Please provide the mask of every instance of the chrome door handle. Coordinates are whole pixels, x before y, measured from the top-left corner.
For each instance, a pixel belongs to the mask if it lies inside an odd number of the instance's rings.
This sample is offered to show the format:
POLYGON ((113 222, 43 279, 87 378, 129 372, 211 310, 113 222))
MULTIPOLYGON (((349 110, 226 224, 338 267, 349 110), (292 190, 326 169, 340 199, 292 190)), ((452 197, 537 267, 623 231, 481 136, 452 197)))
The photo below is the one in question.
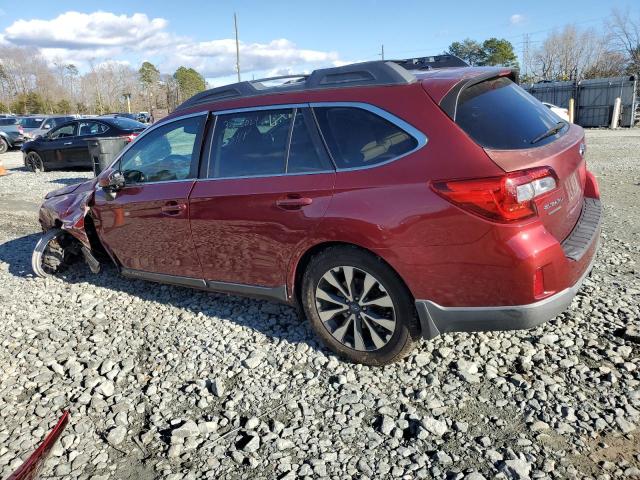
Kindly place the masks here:
POLYGON ((64 142, 63 145, 71 145, 74 143, 70 141, 71 142, 64 142))
POLYGON ((187 209, 187 205, 185 204, 171 203, 161 207, 161 211, 163 214, 172 215, 177 215, 186 210, 187 209))
POLYGON ((298 209, 302 207, 307 206, 312 204, 313 200, 312 198, 304 197, 289 197, 284 199, 280 199, 276 201, 276 205, 281 208, 286 209, 298 209))

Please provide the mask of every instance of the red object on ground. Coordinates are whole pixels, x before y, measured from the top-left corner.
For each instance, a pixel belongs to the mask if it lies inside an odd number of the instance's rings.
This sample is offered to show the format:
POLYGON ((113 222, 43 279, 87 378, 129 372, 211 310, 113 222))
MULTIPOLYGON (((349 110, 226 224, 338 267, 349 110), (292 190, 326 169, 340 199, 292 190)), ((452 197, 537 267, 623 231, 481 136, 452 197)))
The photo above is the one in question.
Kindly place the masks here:
POLYGON ((38 478, 39 473, 56 441, 60 437, 68 422, 69 418, 69 412, 65 411, 55 426, 40 445, 24 463, 5 480, 29 480, 38 478))

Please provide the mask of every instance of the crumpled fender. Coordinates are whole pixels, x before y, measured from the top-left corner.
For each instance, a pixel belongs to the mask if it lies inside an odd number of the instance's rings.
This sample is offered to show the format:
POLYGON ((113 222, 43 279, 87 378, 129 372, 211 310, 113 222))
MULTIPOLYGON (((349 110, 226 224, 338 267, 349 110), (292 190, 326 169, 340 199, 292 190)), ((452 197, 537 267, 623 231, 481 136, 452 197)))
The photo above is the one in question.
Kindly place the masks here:
POLYGON ((85 230, 85 217, 89 211, 92 203, 95 191, 96 179, 90 181, 57 190, 48 194, 40 208, 39 215, 39 220, 44 232, 57 226, 68 232, 77 239, 88 249, 91 250, 90 242, 85 230))

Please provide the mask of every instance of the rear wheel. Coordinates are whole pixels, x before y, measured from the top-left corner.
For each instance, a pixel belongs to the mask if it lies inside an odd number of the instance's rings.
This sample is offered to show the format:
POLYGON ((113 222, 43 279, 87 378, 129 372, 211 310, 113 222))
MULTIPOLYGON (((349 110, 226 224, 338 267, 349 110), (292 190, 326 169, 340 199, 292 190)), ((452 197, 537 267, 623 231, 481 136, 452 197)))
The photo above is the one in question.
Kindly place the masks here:
POLYGON ((398 275, 377 256, 353 247, 330 247, 311 259, 303 278, 301 297, 304 310, 315 331, 329 348, 341 356, 354 362, 372 365, 384 365, 401 359, 411 351, 419 334, 419 329, 412 297, 398 275))
POLYGON ((66 232, 60 229, 55 228, 48 231, 40 238, 35 247, 32 256, 32 268, 35 274, 44 278, 54 275, 63 271, 71 264, 79 258, 80 250, 78 243, 73 237, 66 232))
POLYGON ((25 158, 25 162, 26 166, 30 171, 38 173, 46 171, 45 165, 40 156, 37 152, 29 152, 25 158))
POLYGON ((3 154, 7 152, 9 147, 8 143, 4 138, 0 137, 0 154, 3 154))

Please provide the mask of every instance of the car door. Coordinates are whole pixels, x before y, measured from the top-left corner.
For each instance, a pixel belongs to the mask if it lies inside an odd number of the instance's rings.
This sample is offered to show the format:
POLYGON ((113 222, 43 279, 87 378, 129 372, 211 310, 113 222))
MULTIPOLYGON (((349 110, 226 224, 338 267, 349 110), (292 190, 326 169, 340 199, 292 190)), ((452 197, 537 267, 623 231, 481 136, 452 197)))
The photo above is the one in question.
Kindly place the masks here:
POLYGON ((41 153, 46 164, 51 168, 61 168, 73 166, 71 154, 77 130, 77 125, 74 121, 63 125, 53 130, 43 138, 41 153))
POLYGON ((145 132, 122 155, 116 164, 125 178, 125 187, 113 195, 100 189, 96 193, 92 210, 98 234, 104 245, 123 267, 123 273, 130 274, 143 278, 158 279, 171 282, 180 276, 182 284, 190 278, 202 280, 202 272, 192 240, 189 223, 188 197, 196 178, 203 132, 207 117, 206 113, 175 119, 161 124, 145 132))
POLYGON ((279 296, 286 295, 286 274, 293 250, 311 237, 325 213, 332 196, 335 174, 332 164, 320 142, 318 134, 308 109, 303 106, 299 108, 270 107, 257 110, 245 110, 217 114, 214 131, 208 143, 209 156, 204 177, 196 182, 190 197, 191 226, 195 245, 201 260, 204 276, 211 288, 225 289, 225 284, 239 284, 238 291, 245 285, 271 288, 279 296))

